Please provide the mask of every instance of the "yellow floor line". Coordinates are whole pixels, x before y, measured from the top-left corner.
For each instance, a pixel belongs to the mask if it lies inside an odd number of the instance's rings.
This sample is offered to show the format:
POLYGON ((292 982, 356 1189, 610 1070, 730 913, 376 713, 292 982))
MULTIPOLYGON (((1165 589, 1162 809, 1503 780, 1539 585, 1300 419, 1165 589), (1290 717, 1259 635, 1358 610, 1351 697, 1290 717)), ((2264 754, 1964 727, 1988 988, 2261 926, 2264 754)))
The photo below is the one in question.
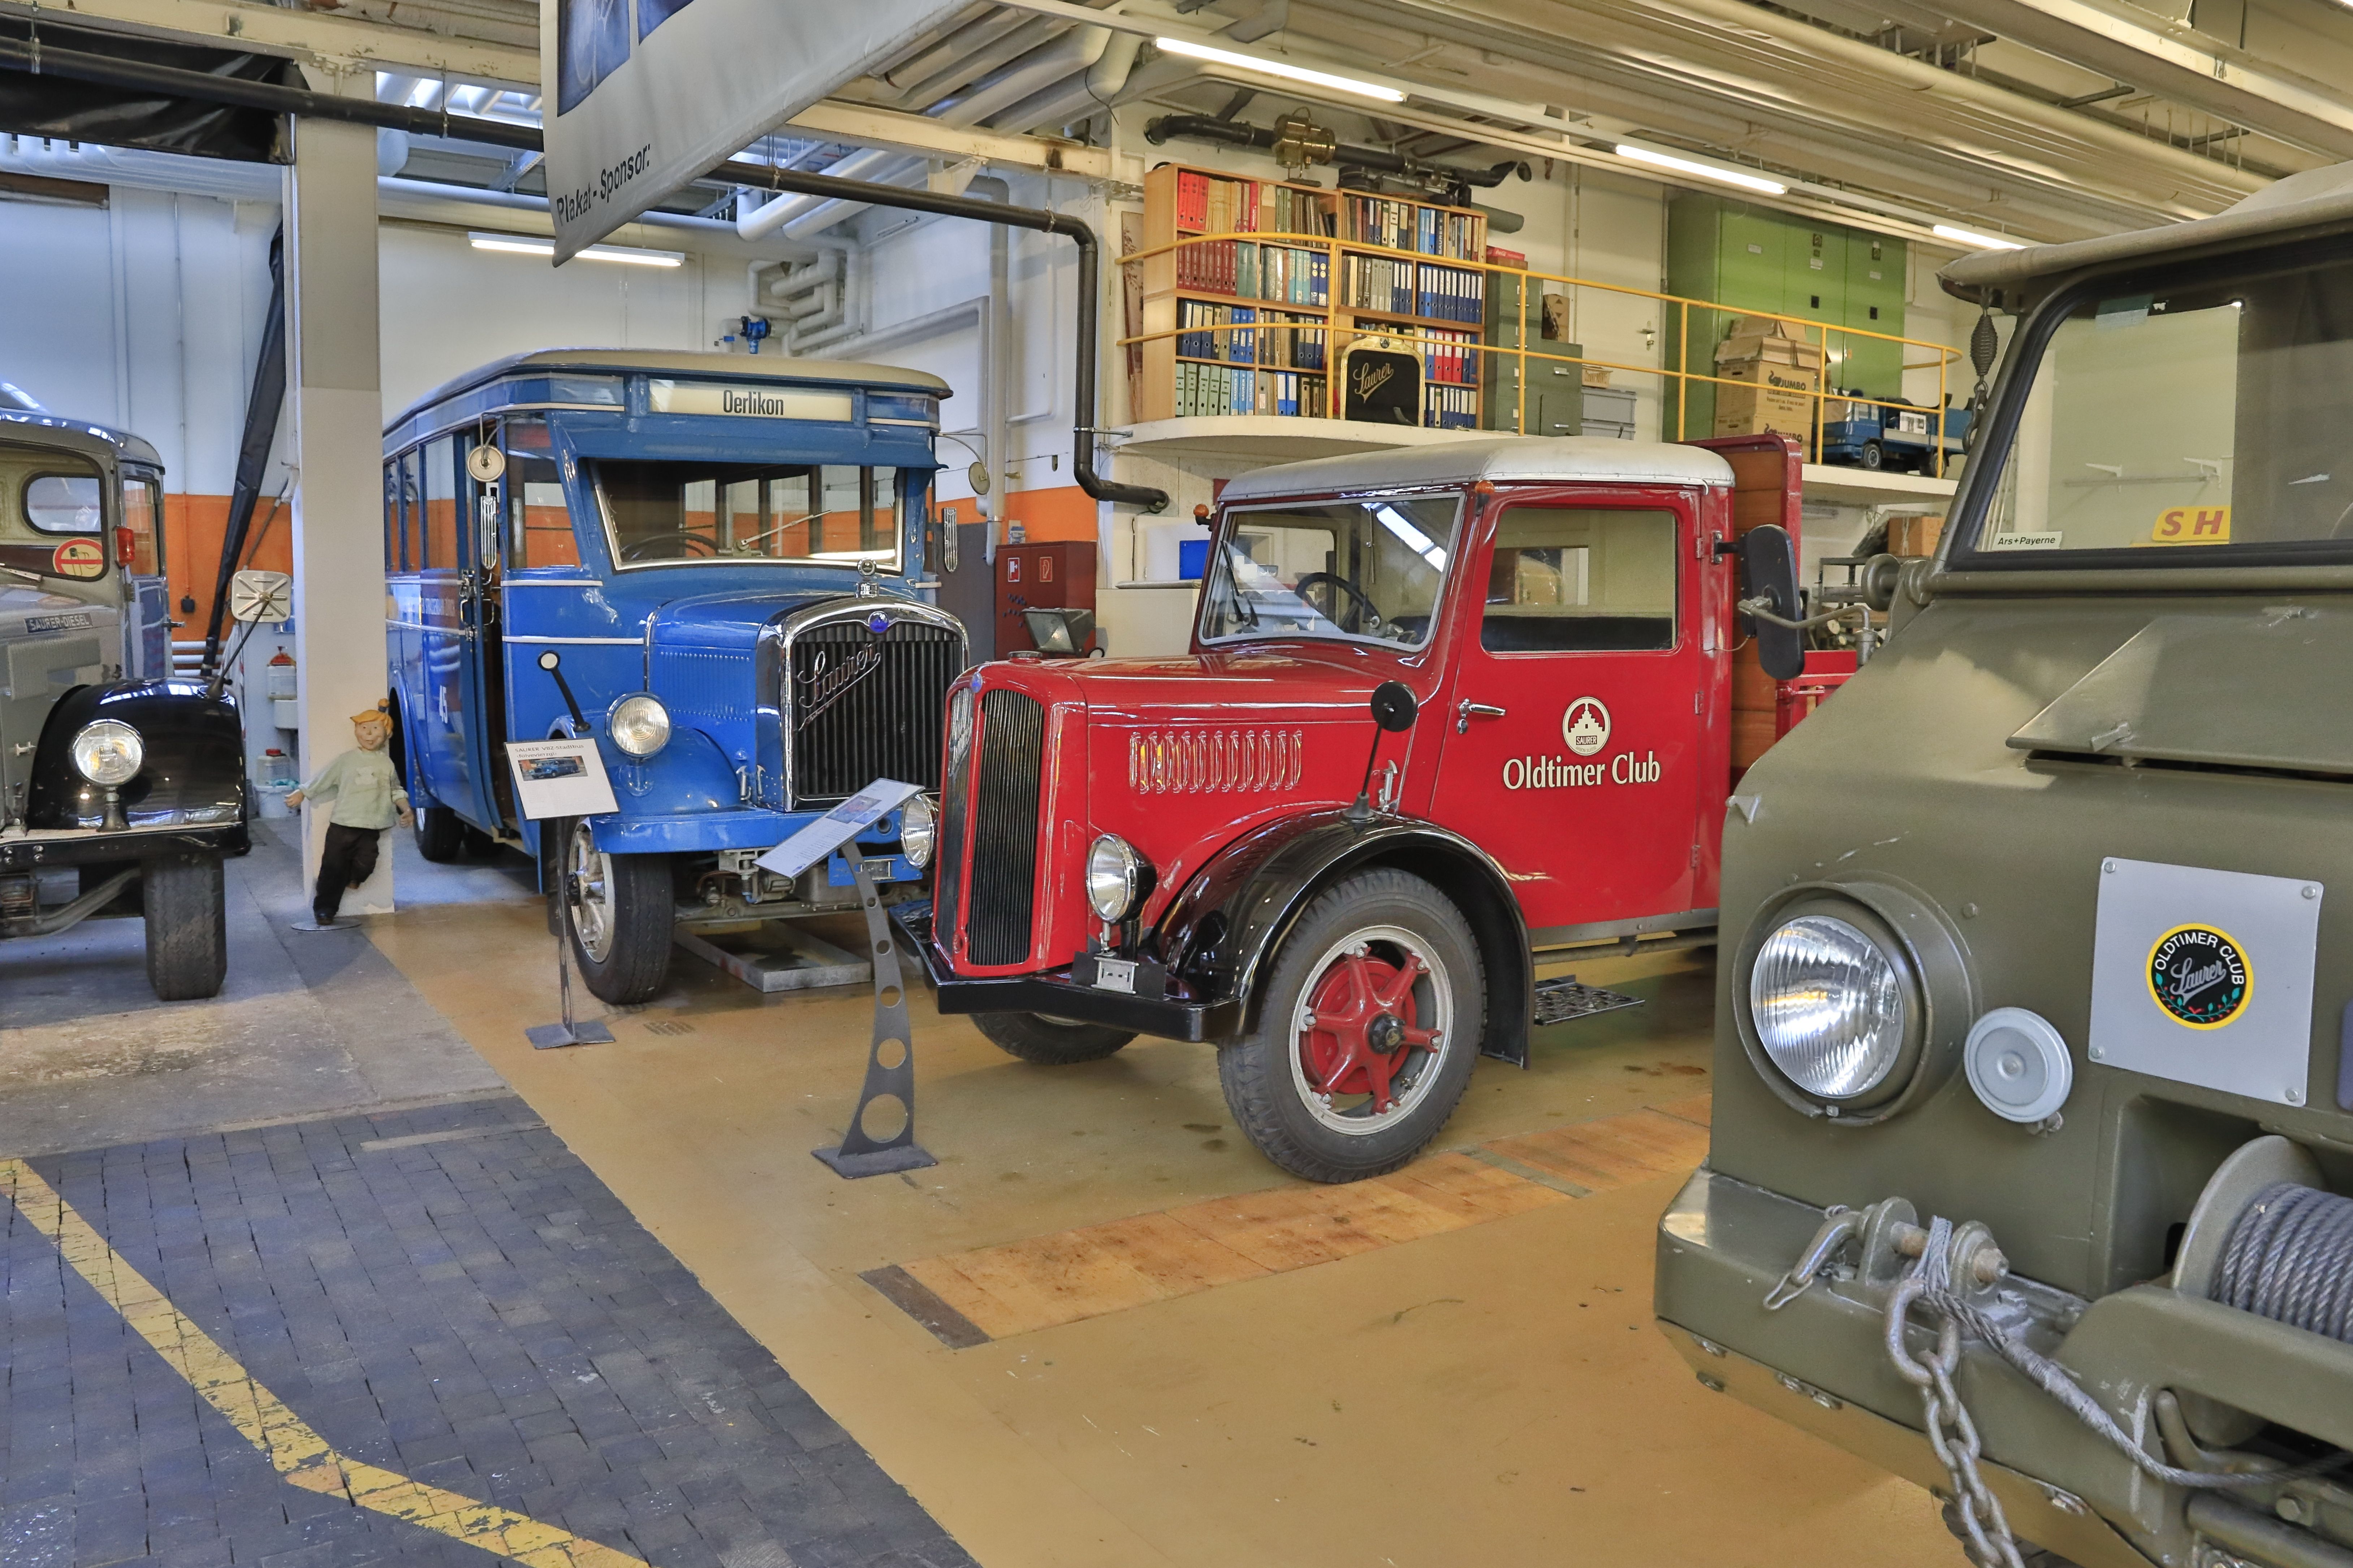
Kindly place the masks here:
POLYGON ((0 1190, 32 1226, 53 1242, 62 1258, 176 1371, 292 1484, 430 1530, 533 1568, 649 1568, 643 1561, 489 1503, 422 1483, 340 1454, 127 1262, 48 1184, 20 1160, 0 1160, 0 1190))

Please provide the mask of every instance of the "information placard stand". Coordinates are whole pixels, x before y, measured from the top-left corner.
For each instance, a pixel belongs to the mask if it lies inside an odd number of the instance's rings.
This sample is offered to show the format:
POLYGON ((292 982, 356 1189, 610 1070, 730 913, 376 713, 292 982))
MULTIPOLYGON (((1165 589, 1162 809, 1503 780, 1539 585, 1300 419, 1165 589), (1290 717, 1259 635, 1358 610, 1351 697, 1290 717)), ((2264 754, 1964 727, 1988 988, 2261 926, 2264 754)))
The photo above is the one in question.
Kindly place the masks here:
POLYGON ((571 918, 569 905, 575 896, 568 880, 561 894, 567 907, 556 936, 559 963, 559 987, 562 1013, 561 1022, 527 1027, 525 1036, 534 1048, 543 1049, 577 1045, 616 1042, 608 1026, 600 1021, 575 1022, 571 979, 571 918))
POLYGON ((869 931, 875 991, 872 1036, 862 1089, 839 1145, 813 1151, 813 1155, 844 1178, 852 1179, 909 1171, 937 1164, 936 1159, 914 1141, 914 1085, 909 1012, 896 945, 871 876, 854 839, 841 846, 852 871, 869 931), (866 1121, 870 1107, 894 1100, 905 1117, 895 1135, 878 1140, 868 1133, 866 1121))

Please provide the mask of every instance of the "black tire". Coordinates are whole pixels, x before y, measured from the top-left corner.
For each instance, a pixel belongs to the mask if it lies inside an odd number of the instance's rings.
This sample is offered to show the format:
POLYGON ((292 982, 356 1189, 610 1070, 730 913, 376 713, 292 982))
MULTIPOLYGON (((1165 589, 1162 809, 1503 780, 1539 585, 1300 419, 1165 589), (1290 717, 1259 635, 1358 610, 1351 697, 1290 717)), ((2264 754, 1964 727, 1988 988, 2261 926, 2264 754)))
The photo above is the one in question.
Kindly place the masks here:
POLYGON ((427 862, 447 863, 458 859, 463 846, 467 826, 451 808, 434 805, 417 807, 413 813, 413 832, 419 853, 427 862))
POLYGON ((1865 441, 1860 455, 1860 466, 1867 470, 1877 471, 1884 468, 1886 461, 1884 448, 1877 439, 1865 441))
POLYGON ((216 857, 200 856, 148 861, 142 872, 146 965, 152 989, 161 1001, 207 999, 218 994, 226 975, 227 937, 222 863, 216 857))
POLYGON ((494 836, 466 824, 461 829, 462 851, 467 858, 478 860, 493 859, 499 853, 500 842, 494 836))
POLYGON ((565 940, 571 943, 573 959, 589 992, 610 1005, 630 1005, 648 1001, 662 989, 670 968, 675 910, 669 858, 659 855, 609 855, 596 848, 586 825, 580 819, 563 820, 557 862, 565 940))
MULTIPOLYGON (((1486 1023, 1483 969, 1471 928, 1460 910, 1433 884, 1402 870, 1379 868, 1348 876, 1315 897, 1277 951, 1262 991, 1257 1027, 1219 1053, 1220 1083, 1237 1124, 1268 1159, 1289 1173, 1314 1181, 1337 1184, 1377 1176, 1403 1165, 1437 1136, 1468 1086, 1486 1023), (1370 1090, 1340 1087, 1323 1096, 1311 1087, 1307 1039, 1335 1032, 1296 1027, 1312 989, 1329 985, 1360 956, 1377 967, 1354 971, 1362 979, 1390 986, 1409 972, 1405 959, 1419 958, 1424 973, 1410 983, 1413 1023, 1385 1008, 1358 1033, 1372 1037, 1386 1020, 1401 1027, 1395 1048, 1380 1057, 1394 1070, 1392 1112, 1379 1113, 1370 1090), (1437 1016, 1435 1048, 1415 1050, 1409 1034, 1430 1028, 1437 1016), (1348 951, 1362 932, 1361 952, 1348 951)), ((1344 1073, 1330 1080, 1343 1087, 1358 1079, 1344 1073)))
POLYGON ((970 1014, 971 1022, 987 1038, 1015 1058, 1038 1065, 1064 1066, 1103 1059, 1113 1055, 1134 1038, 1134 1034, 1100 1026, 1059 1019, 1035 1014, 1008 1012, 970 1014))

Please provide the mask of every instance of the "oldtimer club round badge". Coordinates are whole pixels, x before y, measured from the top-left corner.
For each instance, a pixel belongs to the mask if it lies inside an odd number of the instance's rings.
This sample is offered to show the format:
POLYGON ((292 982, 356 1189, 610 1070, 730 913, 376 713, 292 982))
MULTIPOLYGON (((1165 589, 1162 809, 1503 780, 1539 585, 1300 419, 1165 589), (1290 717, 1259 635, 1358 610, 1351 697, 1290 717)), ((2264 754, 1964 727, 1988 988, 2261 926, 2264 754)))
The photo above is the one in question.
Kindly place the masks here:
POLYGON ((2161 935, 2149 952, 2147 975, 2153 998, 2170 1017, 2190 1028, 2210 1029, 2225 1026, 2242 1014, 2252 994, 2252 973, 2244 953, 2232 937, 2214 927, 2195 923, 2178 926, 2161 935))
POLYGON ((1564 713, 1561 729, 1565 743, 1578 756, 1590 756, 1600 751, 1608 742, 1611 727, 1609 711, 1599 699, 1584 695, 1571 702, 1564 713))

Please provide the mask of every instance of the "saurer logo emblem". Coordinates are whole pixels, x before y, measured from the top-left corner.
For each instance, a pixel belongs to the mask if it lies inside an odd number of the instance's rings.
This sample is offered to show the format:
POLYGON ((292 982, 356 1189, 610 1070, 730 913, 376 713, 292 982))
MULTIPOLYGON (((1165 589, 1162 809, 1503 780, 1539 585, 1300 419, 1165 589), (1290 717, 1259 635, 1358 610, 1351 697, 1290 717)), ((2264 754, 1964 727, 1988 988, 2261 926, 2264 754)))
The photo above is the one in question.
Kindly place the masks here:
POLYGON ((797 678, 796 706, 798 712, 796 729, 806 729, 855 686, 881 667, 881 650, 879 643, 868 642, 837 664, 830 662, 827 654, 819 651, 808 670, 797 678))
POLYGON ((1611 721, 1608 709, 1599 699, 1584 695, 1569 704, 1563 716, 1562 731, 1564 742, 1578 756, 1593 756, 1607 744, 1611 731, 1611 721))
POLYGON ((2252 975, 2242 950, 2228 934, 2211 926, 2190 924, 2175 927, 2158 939, 2149 953, 2147 976, 2154 1000, 2173 1019, 2191 1028, 2211 1029, 2228 1024, 2243 1012, 2252 994, 2252 975))

